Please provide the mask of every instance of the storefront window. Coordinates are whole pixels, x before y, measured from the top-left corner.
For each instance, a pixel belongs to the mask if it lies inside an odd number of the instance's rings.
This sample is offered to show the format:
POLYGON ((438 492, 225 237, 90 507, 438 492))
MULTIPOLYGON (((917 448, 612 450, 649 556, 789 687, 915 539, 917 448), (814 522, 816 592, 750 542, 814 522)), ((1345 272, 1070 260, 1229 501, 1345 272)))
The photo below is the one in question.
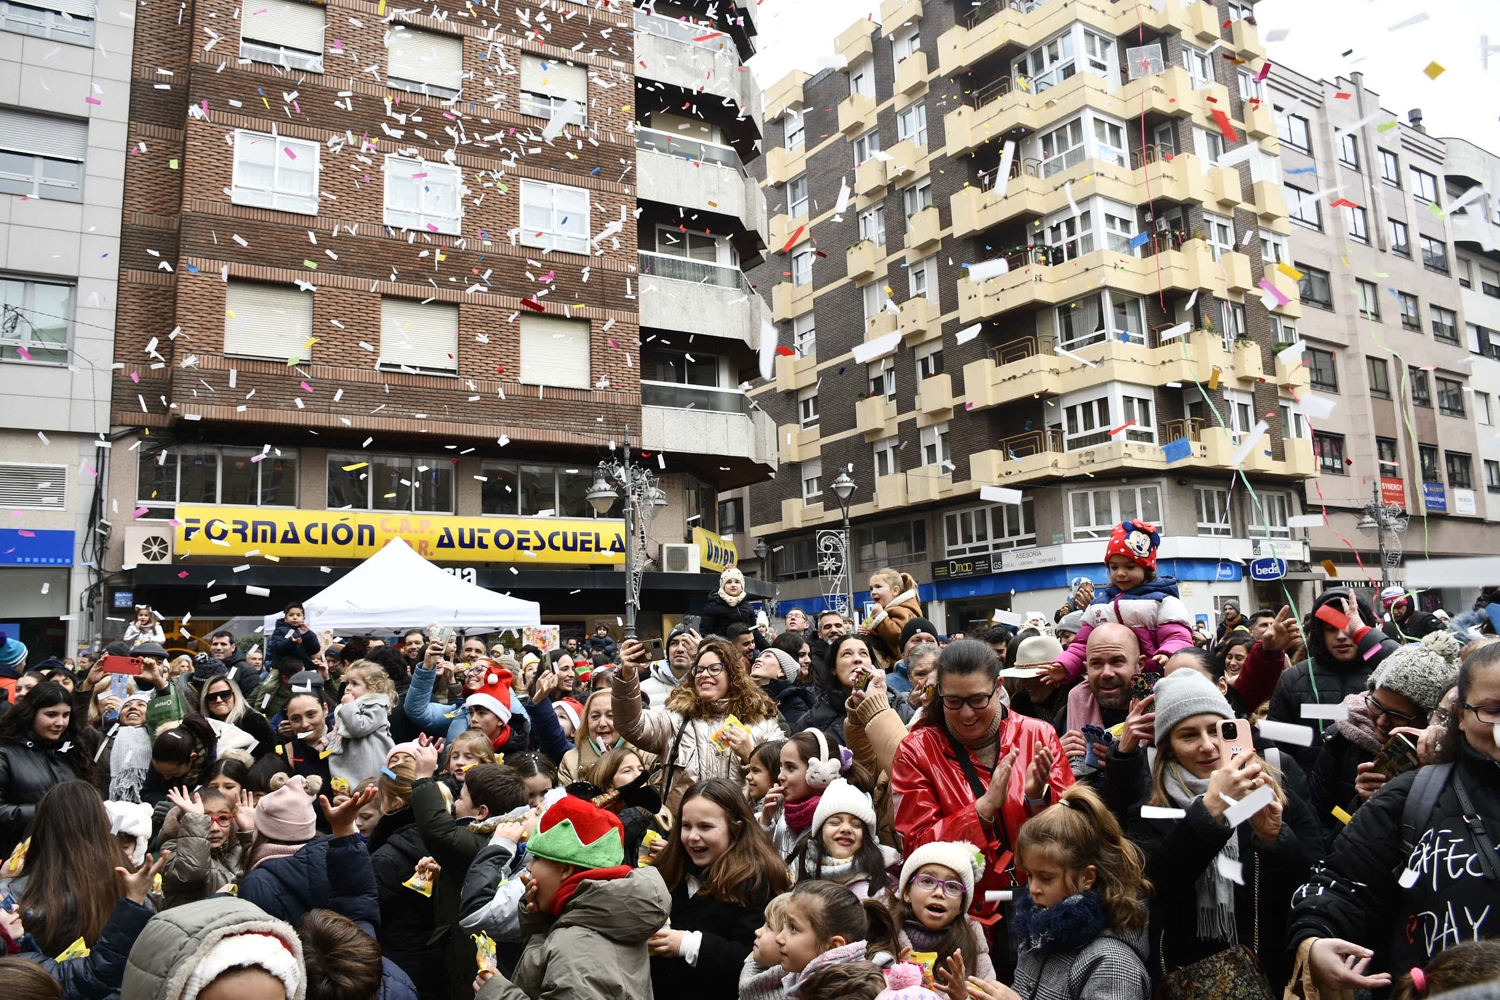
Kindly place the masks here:
POLYGON ((591 518, 598 516, 585 496, 593 485, 593 468, 585 466, 511 465, 496 462, 483 464, 481 472, 481 511, 488 515, 525 516, 548 516, 591 518))
POLYGON ((330 453, 327 464, 328 476, 327 500, 329 509, 380 510, 453 513, 453 465, 447 458, 435 458, 344 453, 330 453))
POLYGON ((137 503, 148 509, 141 519, 170 518, 177 503, 297 507, 298 456, 296 451, 271 448, 212 447, 178 448, 167 447, 164 451, 139 449, 137 503))

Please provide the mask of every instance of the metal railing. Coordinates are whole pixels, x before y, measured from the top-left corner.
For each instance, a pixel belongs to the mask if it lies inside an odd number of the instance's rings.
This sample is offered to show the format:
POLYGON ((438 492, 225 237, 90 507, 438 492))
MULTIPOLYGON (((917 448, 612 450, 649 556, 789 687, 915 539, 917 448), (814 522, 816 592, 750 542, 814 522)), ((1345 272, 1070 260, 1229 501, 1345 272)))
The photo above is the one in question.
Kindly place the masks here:
POLYGON ((715 165, 731 169, 744 176, 745 170, 738 153, 731 147, 648 128, 637 127, 635 144, 638 150, 647 150, 676 158, 715 165))
POLYGON ((1169 442, 1184 438, 1195 443, 1201 441, 1201 433, 1205 422, 1203 418, 1184 418, 1165 421, 1162 425, 1162 441, 1169 442))
POLYGON ((745 393, 737 389, 726 389, 686 384, 641 380, 641 401, 643 406, 654 406, 681 409, 693 409, 711 412, 748 413, 748 401, 745 393))
POLYGON ((975 90, 968 95, 970 106, 977 109, 991 102, 1009 94, 1012 90, 1012 82, 1010 76, 1000 76, 989 83, 975 90))
POLYGON ((964 16, 963 21, 965 27, 971 29, 992 17, 1006 10, 1013 10, 1024 15, 1046 4, 1048 0, 983 0, 964 16))
POLYGON ((1131 159, 1132 169, 1140 169, 1147 164, 1160 161, 1165 162, 1172 160, 1177 154, 1172 145, 1166 144, 1148 143, 1140 149, 1131 151, 1131 159))
POLYGON ((638 254, 638 267, 640 275, 711 285, 750 292, 748 283, 742 271, 736 267, 717 264, 677 255, 640 250, 638 254))
POLYGON ((634 25, 636 29, 672 40, 718 50, 733 42, 730 36, 711 24, 702 24, 665 17, 637 8, 634 12, 634 25), (706 35, 714 35, 714 37, 698 41, 706 35))
POLYGON ((1029 431, 1000 439, 998 443, 999 449, 1009 457, 1024 458, 1049 452, 1060 453, 1064 451, 1062 429, 1056 427, 1029 431))
POLYGON ((1036 356, 1040 352, 1038 340, 1035 336, 1025 336, 991 348, 988 353, 990 358, 995 365, 1001 366, 1036 356))

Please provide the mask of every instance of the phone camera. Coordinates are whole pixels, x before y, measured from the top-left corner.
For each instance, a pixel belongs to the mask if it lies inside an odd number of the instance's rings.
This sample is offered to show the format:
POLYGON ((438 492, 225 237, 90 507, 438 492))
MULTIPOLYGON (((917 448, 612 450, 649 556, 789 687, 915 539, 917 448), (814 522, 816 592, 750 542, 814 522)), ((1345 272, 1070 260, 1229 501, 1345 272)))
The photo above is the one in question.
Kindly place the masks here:
POLYGON ((1231 722, 1226 722, 1222 725, 1221 732, 1222 737, 1227 740, 1235 740, 1238 736, 1237 727, 1235 723, 1231 722))

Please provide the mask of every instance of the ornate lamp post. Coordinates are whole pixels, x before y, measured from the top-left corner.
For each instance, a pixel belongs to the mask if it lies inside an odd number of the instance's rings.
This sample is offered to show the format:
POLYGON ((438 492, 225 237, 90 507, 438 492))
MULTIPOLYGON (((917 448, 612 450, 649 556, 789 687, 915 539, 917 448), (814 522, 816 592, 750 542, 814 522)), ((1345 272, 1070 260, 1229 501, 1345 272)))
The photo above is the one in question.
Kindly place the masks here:
POLYGON ((825 599, 832 601, 841 614, 852 618, 854 602, 851 554, 850 499, 857 486, 844 471, 828 486, 837 498, 842 514, 841 530, 821 529, 817 535, 820 571, 824 584, 825 599))
POLYGON ((627 427, 620 457, 601 462, 596 469, 595 481, 585 497, 601 516, 607 514, 617 499, 624 498, 625 571, 626 579, 624 638, 636 639, 636 624, 645 565, 646 527, 656 508, 667 505, 667 499, 652 471, 631 461, 627 427))

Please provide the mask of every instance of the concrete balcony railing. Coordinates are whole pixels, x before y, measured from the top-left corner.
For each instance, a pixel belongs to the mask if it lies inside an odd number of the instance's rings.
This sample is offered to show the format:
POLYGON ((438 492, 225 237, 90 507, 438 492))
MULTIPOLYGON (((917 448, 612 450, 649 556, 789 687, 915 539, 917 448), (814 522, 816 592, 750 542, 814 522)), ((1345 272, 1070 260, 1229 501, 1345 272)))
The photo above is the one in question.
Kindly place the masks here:
POLYGON ((1258 140, 1277 136, 1277 129, 1273 113, 1269 105, 1264 101, 1253 104, 1246 103, 1244 114, 1246 131, 1253 138, 1258 140))
POLYGON ((947 420, 952 415, 955 405, 950 374, 942 373, 925 378, 920 382, 916 396, 915 407, 918 414, 918 426, 927 426, 947 420))
POLYGON ((674 255, 638 251, 640 323, 642 327, 736 339, 753 349, 758 349, 763 326, 768 319, 768 310, 761 296, 751 288, 739 268, 712 264, 674 255))
MULTIPOLYGON (((823 518, 825 506, 822 502, 808 504, 800 497, 782 499, 781 524, 790 530, 819 524, 823 518)), ((838 506, 831 494, 827 494, 834 511, 838 513, 838 506)))
POLYGON ((870 158, 857 166, 855 180, 855 194, 860 198, 872 198, 882 195, 887 184, 887 162, 877 158, 870 158))
POLYGON ((1215 4, 1207 4, 1193 0, 1184 0, 1182 25, 1185 39, 1191 37, 1200 42, 1212 42, 1220 39, 1221 33, 1215 4))
POLYGON ((896 67, 895 84, 895 93, 905 95, 915 95, 920 90, 925 88, 928 77, 928 66, 926 53, 919 50, 904 58, 896 67))
POLYGON ((811 239, 811 230, 809 216, 805 214, 793 219, 782 212, 771 218, 769 224, 770 242, 766 245, 774 252, 782 252, 801 245, 811 239), (796 239, 792 242, 794 234, 796 239))
POLYGON ((1248 61, 1264 59, 1266 52, 1257 25, 1241 17, 1231 25, 1230 46, 1239 57, 1248 61))
POLYGON ((906 344, 916 346, 941 336, 941 325, 939 321, 939 309, 924 296, 916 296, 901 304, 898 327, 906 344))
POLYGON ((1221 207, 1230 208, 1236 207, 1244 202, 1241 180, 1237 169, 1229 168, 1210 167, 1207 174, 1209 190, 1215 202, 1221 207))
POLYGON ((1291 228, 1285 196, 1280 184, 1273 181, 1257 181, 1252 183, 1252 200, 1262 225, 1279 233, 1287 234, 1291 232, 1291 228))
POLYGON ((928 172, 927 156, 928 146, 916 144, 914 140, 909 139, 897 143, 887 152, 890 158, 886 163, 886 171, 888 183, 904 186, 912 183, 928 172))
POLYGON ((701 141, 684 139, 651 129, 637 129, 637 195, 643 199, 731 217, 738 220, 745 231, 758 235, 762 246, 769 246, 771 239, 763 194, 756 180, 743 171, 732 149, 701 141))
POLYGON ((1310 370, 1305 361, 1296 358, 1289 364, 1278 358, 1276 362, 1275 378, 1278 388, 1297 395, 1310 391, 1310 370))
POLYGON ((771 184, 783 184, 805 171, 807 149, 805 145, 790 151, 783 147, 772 147, 766 151, 766 181, 771 184))
POLYGON ((888 400, 882 395, 876 395, 857 401, 855 408, 855 429, 863 434, 867 441, 873 441, 896 434, 897 406, 895 401, 888 400))
POLYGON ((909 217, 907 221, 906 248, 908 262, 915 262, 927 256, 941 240, 942 229, 939 210, 936 205, 932 205, 909 217))
POLYGON ((863 240, 846 249, 846 270, 849 277, 857 282, 870 277, 876 273, 877 262, 881 259, 883 249, 871 240, 863 240))
POLYGON ((874 508, 881 511, 892 510, 907 506, 909 502, 906 475, 899 473, 877 477, 875 481, 874 508))
POLYGON ((1266 275, 1271 284, 1287 299, 1286 304, 1274 307, 1271 311, 1278 315, 1293 319, 1300 318, 1303 312, 1300 297, 1300 285, 1278 270, 1267 268, 1266 275))
POLYGON ((788 322, 813 308, 814 288, 812 284, 795 285, 789 281, 780 281, 773 286, 772 303, 772 317, 774 322, 788 322))
POLYGON ((1235 340, 1233 351, 1234 376, 1240 381, 1257 382, 1264 378, 1263 356, 1261 346, 1251 339, 1235 340))
POLYGON ((693 40, 715 32, 711 29, 652 14, 638 8, 634 13, 636 29, 634 39, 635 71, 639 77, 658 81, 696 93, 704 92, 734 101, 741 113, 755 123, 757 133, 762 131, 761 92, 750 72, 741 72, 742 65, 737 47, 726 33, 700 42, 693 40))
POLYGON ((903 27, 922 18, 923 14, 922 0, 882 0, 880 7, 880 23, 883 37, 893 36, 903 27))
POLYGON ((864 343, 871 343, 899 330, 899 316, 887 311, 883 311, 865 320, 864 343))
POLYGON ((641 382, 642 446, 648 450, 738 458, 775 469, 779 462, 775 424, 763 410, 750 408, 743 391, 646 381, 641 382))
POLYGON ((874 99, 861 93, 853 93, 838 104, 837 111, 840 131, 851 138, 864 133, 875 125, 875 113, 876 103, 874 99))
POLYGON ((780 393, 792 392, 813 386, 817 383, 817 359, 815 353, 803 356, 776 355, 774 368, 776 391, 780 393))
POLYGON ((1221 254, 1219 263, 1225 274, 1227 291, 1237 293, 1244 293, 1254 287, 1252 283, 1250 259, 1245 254, 1235 251, 1226 251, 1221 254))
POLYGON ((765 117, 773 120, 781 117, 789 107, 802 103, 804 96, 804 87, 810 76, 804 71, 794 70, 765 90, 763 98, 765 117))
POLYGON ((905 474, 908 502, 913 505, 950 498, 959 492, 955 484, 950 466, 929 465, 909 470, 905 474))
MULTIPOLYGON (((1075 20, 1112 37, 1121 37, 1143 26, 1147 34, 1158 34, 1169 28, 1182 32, 1187 18, 1176 0, 1169 0, 1159 11, 1154 4, 1142 4, 1140 10, 1121 4, 1095 3, 1066 3, 1044 0, 984 0, 975 9, 969 9, 967 4, 959 23, 938 36, 939 71, 944 77, 960 75, 971 67, 1002 51, 1011 52, 1033 48, 1063 31, 1075 20)), ((1212 21, 1215 15, 1210 7, 1207 20, 1212 21)), ((1201 7, 1210 5, 1193 2, 1190 6, 1201 7)))
POLYGON ((869 19, 861 19, 837 36, 834 43, 834 50, 836 54, 843 57, 846 66, 854 64, 859 60, 873 53, 873 38, 878 23, 869 19))
POLYGON ((783 464, 799 462, 818 458, 821 453, 820 427, 815 424, 804 428, 795 423, 782 424, 776 429, 779 461, 783 464))

